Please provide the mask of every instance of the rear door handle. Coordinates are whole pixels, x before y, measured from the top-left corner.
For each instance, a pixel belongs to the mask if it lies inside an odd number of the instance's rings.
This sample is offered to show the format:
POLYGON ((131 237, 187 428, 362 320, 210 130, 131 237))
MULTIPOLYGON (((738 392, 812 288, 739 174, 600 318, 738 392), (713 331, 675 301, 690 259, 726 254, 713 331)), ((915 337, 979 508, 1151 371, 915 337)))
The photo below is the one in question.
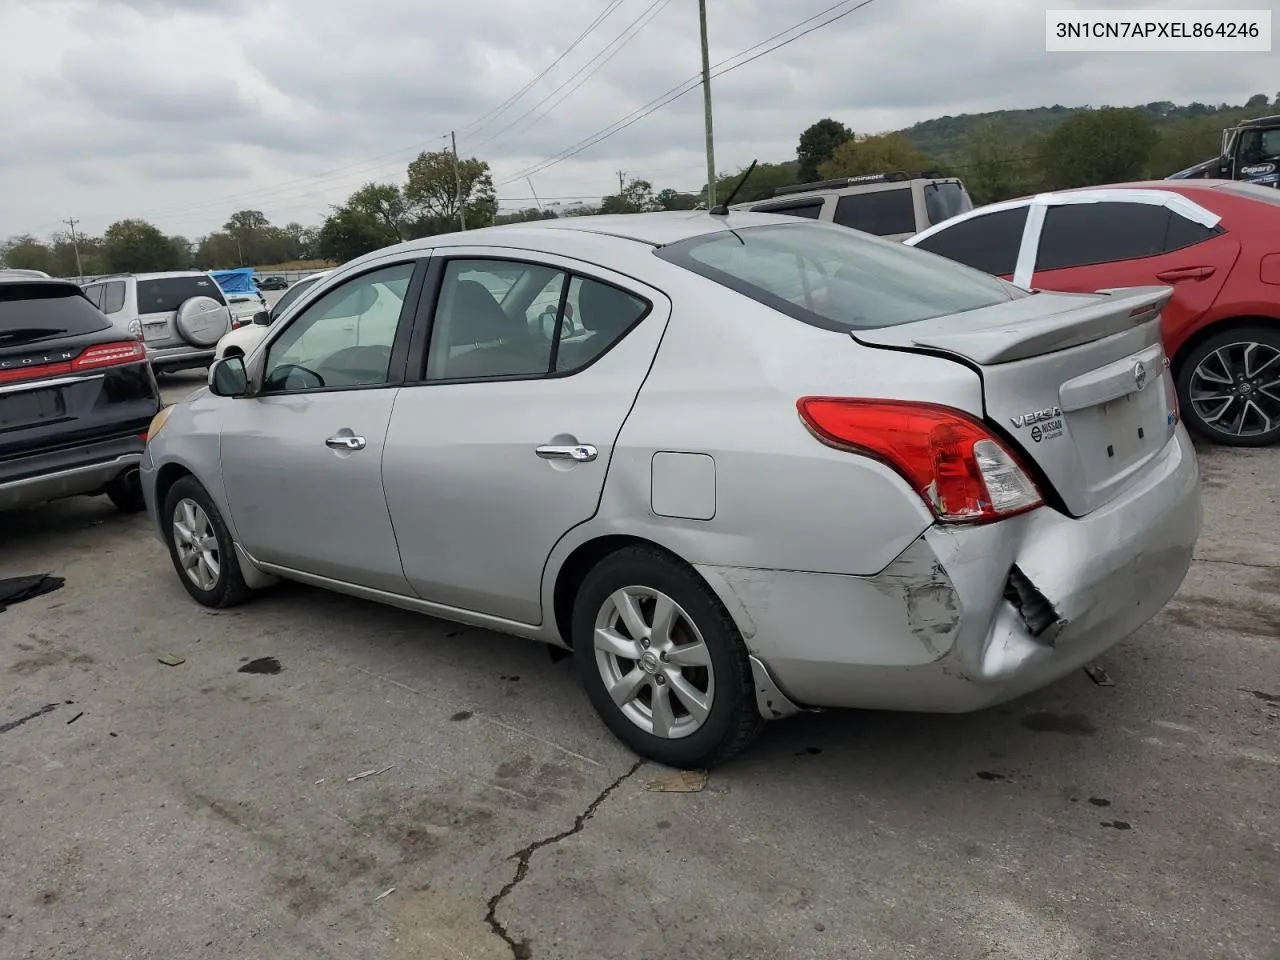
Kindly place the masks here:
POLYGON ((576 462, 590 462, 597 458, 598 452, 596 447, 586 444, 574 444, 572 445, 543 445, 536 448, 536 453, 538 457, 551 460, 568 460, 576 462))
POLYGON ((1203 280, 1215 275, 1215 266, 1190 266, 1174 268, 1157 273, 1157 279, 1167 282, 1175 282, 1183 280, 1203 280))
POLYGON ((328 438, 325 442, 328 447, 336 449, 344 449, 353 451, 365 449, 367 442, 364 437, 351 435, 338 435, 328 438))

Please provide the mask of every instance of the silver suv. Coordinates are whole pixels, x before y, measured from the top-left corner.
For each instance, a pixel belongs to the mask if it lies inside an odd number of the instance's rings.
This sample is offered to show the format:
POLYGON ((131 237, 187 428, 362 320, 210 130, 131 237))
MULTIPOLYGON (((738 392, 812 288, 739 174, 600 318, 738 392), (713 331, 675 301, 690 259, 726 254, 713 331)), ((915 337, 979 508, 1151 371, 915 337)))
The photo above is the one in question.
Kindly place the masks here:
POLYGON ((144 342, 152 368, 158 373, 208 366, 213 360, 217 341, 232 329, 232 314, 225 296, 212 276, 204 272, 186 271, 121 275, 94 279, 82 287, 88 297, 118 327, 125 328, 144 342))
POLYGON ((960 213, 973 209, 973 203, 960 179, 894 172, 827 180, 778 188, 771 199, 732 205, 731 209, 784 214, 831 222, 894 240, 901 240, 960 213))

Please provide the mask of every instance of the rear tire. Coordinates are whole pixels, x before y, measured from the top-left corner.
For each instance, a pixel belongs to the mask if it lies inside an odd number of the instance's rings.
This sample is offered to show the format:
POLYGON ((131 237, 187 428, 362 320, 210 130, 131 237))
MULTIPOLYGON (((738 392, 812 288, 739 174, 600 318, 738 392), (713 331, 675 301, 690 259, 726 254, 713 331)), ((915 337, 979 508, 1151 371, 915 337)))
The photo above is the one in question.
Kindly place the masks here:
POLYGON ((129 470, 108 484, 105 491, 112 504, 122 513, 137 513, 145 509, 145 503, 139 475, 137 470, 129 470))
POLYGON ((1211 442, 1230 446, 1253 447, 1270 445, 1280 439, 1280 328, 1263 326, 1232 328, 1212 336, 1192 348, 1180 362, 1177 385, 1181 414, 1189 429, 1211 442))
POLYGON ((635 546, 610 554, 588 573, 575 599, 572 623, 574 653, 588 696, 610 730, 638 755, 676 768, 706 768, 723 762, 748 745, 765 723, 757 709, 748 655, 735 624, 710 588, 690 568, 653 547, 635 546))
POLYGON ((168 492, 161 513, 161 520, 172 561, 181 583, 193 599, 204 606, 218 608, 236 605, 248 598, 250 591, 239 568, 232 538, 216 506, 203 486, 193 476, 185 476, 175 482, 168 492))

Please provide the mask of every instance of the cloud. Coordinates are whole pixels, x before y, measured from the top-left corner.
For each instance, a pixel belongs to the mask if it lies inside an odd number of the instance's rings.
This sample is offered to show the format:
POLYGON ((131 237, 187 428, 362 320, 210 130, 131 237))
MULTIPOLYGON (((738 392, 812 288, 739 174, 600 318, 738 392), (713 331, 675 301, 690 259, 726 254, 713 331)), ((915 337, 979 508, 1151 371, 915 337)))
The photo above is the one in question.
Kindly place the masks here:
MULTIPOLYGON (((0 222, 8 232, 37 228, 73 213, 92 231, 121 216, 150 216, 161 228, 194 236, 218 226, 232 210, 253 206, 277 221, 315 222, 364 181, 402 178, 405 165, 418 151, 444 148, 454 130, 462 153, 490 161, 502 197, 529 196, 528 172, 540 197, 599 195, 616 188, 618 169, 662 186, 699 190, 704 178, 702 99, 698 88, 570 158, 546 163, 698 74, 698 19, 691 3, 669 2, 629 41, 623 30, 649 12, 652 0, 623 0, 581 44, 515 103, 495 114, 495 108, 544 70, 605 6, 604 0, 501 0, 449 5, 393 0, 7 0, 0 41, 0 178, 21 188, 0 192, 0 222)), ((714 98, 717 164, 722 170, 791 157, 802 128, 829 115, 864 133, 892 129, 937 116, 1054 104, 1135 104, 1154 100, 1236 102, 1275 85, 1280 59, 1276 54, 1046 54, 1043 9, 1020 0, 882 0, 734 70, 735 55, 829 6, 832 0, 717 0, 709 9, 714 98)), ((1194 8, 1203 0, 1055 0, 1054 6, 1194 8)))

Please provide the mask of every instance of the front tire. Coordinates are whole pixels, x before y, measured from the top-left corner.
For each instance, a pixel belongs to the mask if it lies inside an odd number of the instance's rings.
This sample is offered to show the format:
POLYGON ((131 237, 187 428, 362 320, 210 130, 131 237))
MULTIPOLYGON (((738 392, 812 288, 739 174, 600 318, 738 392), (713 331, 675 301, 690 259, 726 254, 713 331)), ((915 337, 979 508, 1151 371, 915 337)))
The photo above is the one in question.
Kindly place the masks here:
POLYGON ((242 602, 251 594, 239 569, 231 535, 207 491, 193 476, 186 476, 175 482, 166 495, 162 514, 171 558, 180 581, 192 597, 202 605, 215 608, 228 607, 242 602))
POLYGON ((588 573, 575 600, 572 625, 574 653, 589 697, 609 729, 637 754, 665 765, 681 768, 706 768, 723 762, 749 744, 764 724, 756 708, 748 654, 733 621, 715 595, 693 570, 652 547, 629 547, 608 556, 588 573))
POLYGON ((1188 427, 1206 439, 1219 444, 1244 447, 1266 446, 1280 440, 1280 329, 1260 326, 1233 328, 1210 337, 1193 348, 1180 365, 1177 385, 1180 409, 1188 427))

